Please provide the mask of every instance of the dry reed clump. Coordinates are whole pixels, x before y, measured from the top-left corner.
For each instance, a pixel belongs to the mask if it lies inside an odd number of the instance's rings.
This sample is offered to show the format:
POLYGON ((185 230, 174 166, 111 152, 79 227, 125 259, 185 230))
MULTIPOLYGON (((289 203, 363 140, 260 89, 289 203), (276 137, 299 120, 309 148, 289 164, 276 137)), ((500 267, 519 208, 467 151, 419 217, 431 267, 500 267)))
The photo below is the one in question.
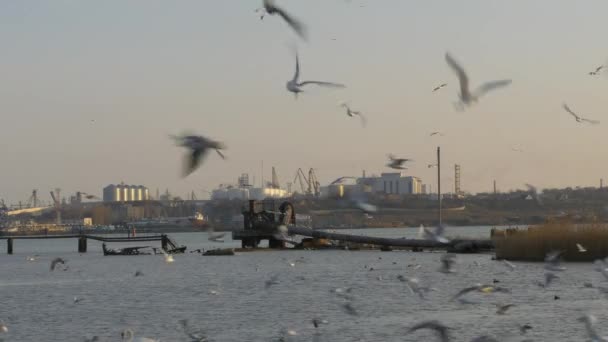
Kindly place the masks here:
POLYGON ((496 231, 492 237, 495 246, 497 259, 502 259, 528 261, 544 261, 545 255, 552 251, 562 251, 562 257, 564 261, 591 261, 606 258, 608 254, 608 225, 599 223, 575 224, 569 221, 551 221, 538 226, 532 226, 525 230, 516 230, 496 231), (582 246, 587 252, 580 252, 577 244, 582 246))

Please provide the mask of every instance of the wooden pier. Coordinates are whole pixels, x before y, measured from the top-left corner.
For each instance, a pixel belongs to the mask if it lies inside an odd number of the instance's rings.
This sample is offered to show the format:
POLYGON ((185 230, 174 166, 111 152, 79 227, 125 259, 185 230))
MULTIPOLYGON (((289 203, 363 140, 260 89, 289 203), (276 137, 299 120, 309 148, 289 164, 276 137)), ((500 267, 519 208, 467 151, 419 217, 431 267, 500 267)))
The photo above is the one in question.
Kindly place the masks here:
POLYGON ((87 243, 89 239, 102 242, 136 242, 159 241, 161 242, 161 246, 165 251, 170 243, 169 237, 165 234, 153 235, 137 237, 106 237, 97 235, 79 234, 64 234, 60 235, 35 235, 13 236, 0 236, 0 240, 7 240, 7 254, 13 254, 14 248, 13 241, 16 240, 41 239, 77 239, 78 243, 78 253, 87 253, 87 243))

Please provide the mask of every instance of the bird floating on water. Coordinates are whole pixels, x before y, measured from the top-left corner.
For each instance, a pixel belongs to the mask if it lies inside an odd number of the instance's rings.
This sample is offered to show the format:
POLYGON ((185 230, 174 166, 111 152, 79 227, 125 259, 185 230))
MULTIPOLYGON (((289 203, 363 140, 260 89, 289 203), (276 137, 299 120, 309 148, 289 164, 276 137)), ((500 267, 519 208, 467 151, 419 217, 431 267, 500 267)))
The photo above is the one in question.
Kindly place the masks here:
POLYGON ((130 342, 159 342, 159 340, 149 338, 145 337, 135 337, 133 331, 130 329, 126 329, 121 332, 121 337, 123 341, 130 342))
POLYGON ((303 23, 302 23, 284 10, 276 5, 274 0, 263 0, 263 7, 256 9, 256 13, 260 13, 260 20, 263 20, 266 14, 271 15, 278 14, 302 39, 306 40, 306 29, 303 23))
POLYGON ((404 165, 405 163, 409 161, 413 161, 412 159, 402 158, 398 158, 391 154, 389 154, 388 157, 390 162, 386 165, 389 167, 395 169, 401 170, 405 170, 407 169, 404 165))
POLYGON ((479 87, 473 92, 470 91, 469 86, 469 80, 467 75, 463 68, 455 61, 449 53, 446 53, 445 58, 447 63, 456 74, 459 79, 460 87, 460 95, 459 93, 460 102, 455 104, 455 107, 460 110, 463 110, 465 106, 470 106, 475 102, 477 102, 479 98, 488 92, 495 89, 507 86, 513 82, 510 80, 502 80, 486 82, 479 87))
POLYGON ((202 136, 193 135, 171 136, 170 137, 174 139, 178 144, 180 146, 188 148, 190 150, 184 170, 183 177, 190 175, 193 171, 197 169, 204 158, 209 149, 214 149, 222 159, 226 159, 223 153, 220 151, 226 148, 223 143, 212 140, 202 136))
POLYGON ((337 83, 328 82, 322 81, 307 81, 299 82, 300 73, 299 58, 296 52, 296 69, 293 78, 286 83, 286 87, 288 91, 292 92, 297 99, 299 93, 303 92, 302 87, 309 84, 312 84, 320 86, 338 88, 344 88, 345 85, 337 83))
POLYGON ((570 109, 568 105, 564 103, 562 106, 563 106, 564 110, 573 116, 578 123, 581 123, 586 122, 590 124, 596 125, 600 123, 600 121, 588 119, 582 117, 578 115, 573 111, 570 109))
POLYGON ((412 327, 408 330, 408 333, 411 333, 421 329, 428 329, 433 330, 442 342, 449 342, 448 330, 449 328, 438 321, 433 320, 431 321, 425 321, 417 324, 412 327))
POLYGON ((497 308, 496 314, 501 315, 507 314, 506 313, 507 311, 514 306, 516 305, 512 304, 508 304, 504 305, 500 304, 496 304, 497 308))

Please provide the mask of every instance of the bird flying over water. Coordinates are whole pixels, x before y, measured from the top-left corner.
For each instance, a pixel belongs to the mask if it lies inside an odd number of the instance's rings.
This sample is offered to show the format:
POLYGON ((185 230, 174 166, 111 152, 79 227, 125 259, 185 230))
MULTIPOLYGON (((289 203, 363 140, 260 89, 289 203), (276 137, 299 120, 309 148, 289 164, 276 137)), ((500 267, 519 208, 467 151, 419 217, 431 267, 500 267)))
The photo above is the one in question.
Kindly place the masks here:
POLYGON ((366 118, 362 115, 360 111, 356 111, 352 110, 348 104, 344 102, 340 104, 340 106, 346 108, 346 113, 349 117, 353 117, 355 115, 359 116, 361 120, 362 126, 366 127, 366 118))
POLYGON ((449 342, 448 330, 449 328, 438 321, 434 320, 430 321, 426 321, 419 323, 415 325, 409 329, 408 333, 411 333, 417 330, 422 329, 429 329, 435 331, 441 342, 449 342))
POLYGON ((437 290, 428 286, 422 286, 417 278, 406 278, 402 276, 401 276, 400 280, 405 281, 409 289, 412 294, 416 294, 422 299, 426 299, 425 294, 432 291, 436 291, 437 290))
POLYGON ((604 67, 604 65, 602 65, 598 67, 593 71, 589 72, 589 75, 595 76, 593 75, 598 75, 600 72, 604 67))
POLYGON ((297 99, 298 93, 303 92, 302 87, 309 84, 312 84, 320 86, 338 88, 344 88, 345 85, 337 83, 328 82, 320 81, 307 81, 299 82, 300 73, 299 60, 298 54, 296 52, 296 69, 292 80, 289 80, 286 85, 287 90, 293 93, 297 99))
POLYGON ((541 287, 546 288, 550 287, 549 286, 553 281, 554 280, 559 278, 560 277, 550 272, 546 272, 548 273, 545 273, 544 283, 538 282, 537 284, 541 287))
POLYGON ((435 92, 448 85, 446 84, 448 83, 444 83, 434 88, 432 92, 435 92))
POLYGON ((225 233, 214 233, 214 232, 213 228, 209 228, 207 229, 208 239, 209 241, 220 242, 224 242, 224 236, 227 234, 225 233))
POLYGON ((561 265, 561 257, 562 251, 552 251, 548 253, 547 254, 545 258, 545 269, 551 271, 557 271, 557 272, 566 270, 566 268, 562 266, 561 265))
POLYGON ((467 75, 463 68, 455 61, 449 53, 446 53, 445 58, 447 63, 456 74, 459 79, 460 87, 460 95, 459 93, 460 103, 456 104, 457 109, 464 109, 465 106, 470 106, 475 102, 477 102, 479 98, 488 92, 495 89, 507 86, 513 82, 510 80, 502 80, 486 82, 479 87, 473 92, 470 91, 469 86, 469 80, 467 75))
POLYGON ((580 244, 578 243, 576 243, 577 248, 580 253, 588 252, 587 251, 587 249, 580 244))
POLYGON ((497 308, 496 314, 501 315, 507 314, 506 313, 507 311, 514 306, 516 305, 512 304, 505 304, 507 305, 496 304, 497 308))
POLYGON ((412 159, 402 158, 397 158, 393 155, 389 153, 388 157, 390 161, 387 165, 389 167, 394 169, 403 170, 408 169, 402 165, 409 161, 413 161, 412 159))
POLYGON ((170 137, 174 139, 178 145, 190 149, 183 175, 184 178, 197 169, 204 158, 208 150, 214 149, 222 159, 226 159, 224 155, 220 150, 225 149, 225 145, 220 142, 214 141, 203 136, 189 135, 175 136, 171 135, 170 137))
POLYGON ((510 290, 506 288, 492 285, 476 284, 476 285, 469 287, 463 289, 453 296, 451 300, 453 300, 457 299, 462 296, 471 292, 492 293, 497 292, 510 293, 510 290))
POLYGON ((1 322, 0 320, 0 333, 6 333, 8 332, 8 328, 7 327, 2 320, 1 322))
POLYGON ((445 230, 445 226, 443 224, 437 226, 434 231, 431 231, 427 228, 422 225, 420 226, 419 231, 419 236, 424 238, 427 239, 442 243, 450 243, 449 239, 445 238, 443 235, 445 230))
POLYGON ((594 326, 597 321, 597 319, 594 315, 590 314, 586 314, 578 319, 579 322, 581 322, 585 323, 585 326, 588 334, 591 339, 592 342, 608 342, 608 337, 604 336, 600 336, 595 329, 594 326))
POLYGON ((578 123, 581 123, 586 122, 595 125, 600 123, 599 121, 595 120, 588 119, 581 117, 571 110, 568 105, 564 103, 563 106, 564 110, 573 116, 578 123))
POLYGON ((289 14, 284 10, 276 5, 274 0, 263 0, 263 7, 256 10, 256 12, 261 12, 260 20, 263 20, 266 14, 271 15, 278 14, 302 39, 306 40, 306 32, 304 24, 289 14))
POLYGON ((445 273, 455 273, 454 266, 457 260, 457 258, 455 254, 450 253, 446 253, 441 256, 440 260, 441 264, 441 268, 439 270, 440 272, 445 273))
POLYGON ((516 266, 512 263, 505 259, 502 259, 503 264, 507 266, 511 271, 515 270, 516 266))

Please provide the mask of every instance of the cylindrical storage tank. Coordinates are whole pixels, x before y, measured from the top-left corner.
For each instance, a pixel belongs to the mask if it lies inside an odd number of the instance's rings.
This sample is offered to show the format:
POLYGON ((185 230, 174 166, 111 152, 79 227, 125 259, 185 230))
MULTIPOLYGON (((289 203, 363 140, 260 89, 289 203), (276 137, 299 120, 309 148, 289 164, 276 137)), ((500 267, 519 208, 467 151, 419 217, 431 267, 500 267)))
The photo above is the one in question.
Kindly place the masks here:
POLYGON ((137 191, 137 186, 128 186, 129 190, 129 197, 131 201, 137 201, 137 195, 136 197, 137 191))

